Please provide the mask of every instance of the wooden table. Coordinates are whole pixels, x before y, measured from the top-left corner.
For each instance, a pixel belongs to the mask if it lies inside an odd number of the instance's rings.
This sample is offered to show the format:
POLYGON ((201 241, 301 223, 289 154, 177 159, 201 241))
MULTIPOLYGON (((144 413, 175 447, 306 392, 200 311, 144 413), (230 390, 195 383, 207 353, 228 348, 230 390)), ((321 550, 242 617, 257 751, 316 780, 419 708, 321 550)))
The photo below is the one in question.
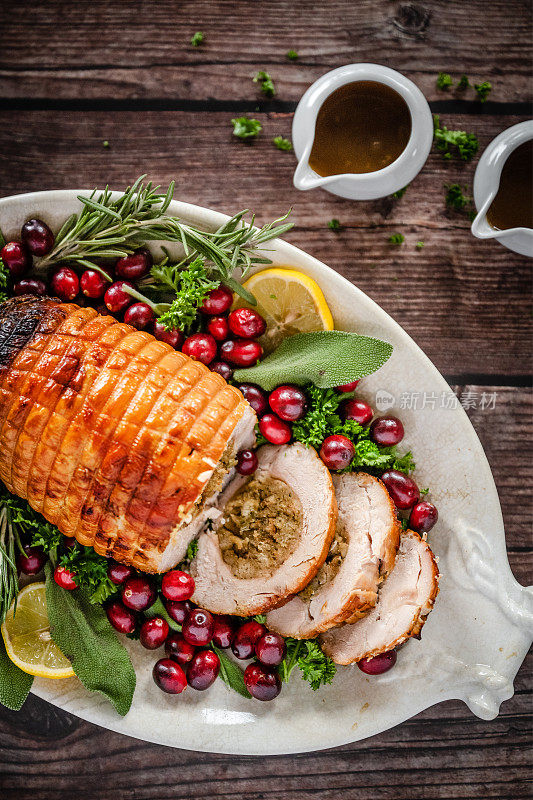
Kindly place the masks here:
MULTIPOLYGON (((512 569, 522 583, 531 582, 531 396, 528 389, 531 351, 530 262, 496 244, 472 239, 467 217, 445 209, 445 183, 460 182, 470 192, 476 163, 446 162, 435 152, 402 199, 353 204, 320 191, 301 193, 292 188, 293 154, 278 151, 270 142, 275 135, 289 136, 295 104, 309 84, 329 69, 355 61, 377 61, 403 71, 419 85, 446 126, 476 132, 482 150, 496 134, 529 115, 531 15, 528 0, 423 0, 419 3, 366 0, 183 1, 51 0, 39 4, 21 0, 3 12, 0 42, 0 195, 43 189, 102 186, 123 187, 141 171, 162 185, 175 177, 179 199, 232 213, 249 206, 266 222, 292 206, 295 227, 286 238, 337 269, 383 306, 416 340, 458 392, 476 392, 468 412, 486 450, 500 492, 512 569), (438 91, 434 80, 440 71, 492 82, 493 90, 485 105, 451 91, 438 91), (246 113, 260 120, 264 132, 251 146, 231 136, 231 118, 246 113), (270 101, 261 96, 251 77, 262 68, 272 74, 278 94, 270 101), (496 393, 496 408, 481 410, 481 393, 496 393), (189 44, 193 32, 203 30, 206 42, 196 49, 189 44), (394 248, 387 240, 394 231, 405 234, 405 244, 394 248), (344 228, 337 234, 326 227, 329 219, 338 217, 344 228), (285 58, 291 48, 300 54, 296 62, 285 58)), ((477 719, 459 701, 440 704, 391 731, 360 743, 322 752, 257 760, 173 750, 122 737, 81 721, 30 696, 21 713, 0 712, 0 795, 7 800, 50 800, 58 798, 161 800, 181 798, 352 799, 529 798, 527 782, 531 737, 531 679, 526 664, 517 675, 515 695, 491 724, 477 719)))

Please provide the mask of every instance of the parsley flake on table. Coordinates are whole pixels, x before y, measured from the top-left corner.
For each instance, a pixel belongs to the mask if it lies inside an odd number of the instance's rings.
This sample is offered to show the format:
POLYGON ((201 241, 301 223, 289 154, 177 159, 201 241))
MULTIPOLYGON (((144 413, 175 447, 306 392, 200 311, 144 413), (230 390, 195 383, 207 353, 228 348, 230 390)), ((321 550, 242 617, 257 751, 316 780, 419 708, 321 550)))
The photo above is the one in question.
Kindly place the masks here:
POLYGON ((478 100, 482 103, 486 102, 487 98, 490 93, 492 89, 492 85, 489 81, 485 81, 479 84, 474 84, 474 88, 476 92, 478 100))
POLYGON ((267 97, 271 98, 276 94, 274 83, 271 76, 265 71, 259 71, 252 80, 256 83, 259 83, 261 90, 267 97))
POLYGON ((415 248, 418 250, 422 250, 425 245, 424 241, 417 241, 415 248))
POLYGON ((447 73, 441 72, 438 76, 436 82, 437 88, 443 90, 448 89, 452 84, 452 80, 451 75, 447 73))
POLYGON ((440 119, 438 115, 434 115, 434 140, 436 148, 440 151, 445 159, 451 159, 454 153, 458 154, 461 159, 465 161, 469 161, 474 157, 478 150, 479 144, 477 137, 473 134, 458 130, 453 131, 448 129, 440 124, 440 119))
POLYGON ((388 237, 389 244, 390 243, 394 245, 400 245, 404 243, 405 242, 405 238, 403 234, 399 233, 395 233, 388 237))
POLYGON ((234 127, 233 130, 233 135, 243 140, 255 138, 261 131, 262 127, 259 121, 255 119, 246 117, 233 118, 231 121, 234 127))
POLYGON ((190 43, 193 47, 198 47, 203 43, 205 39, 205 34, 201 31, 196 31, 191 38, 190 43))
POLYGON ((406 185, 406 186, 400 189, 393 193, 392 193, 391 197, 393 200, 397 200, 402 198, 407 190, 409 186, 409 184, 406 185))
POLYGON ((457 88, 458 91, 465 91, 470 85, 468 77, 464 73, 459 80, 456 88, 457 88))
POLYGON ((299 56, 297 52, 295 50, 291 49, 286 54, 287 59, 291 61, 295 61, 298 60, 299 56))
POLYGON ((272 139, 273 144, 280 150, 285 151, 292 151, 292 144, 289 140, 279 135, 272 139))
POLYGON ((456 211, 464 213, 472 220, 474 219, 475 215, 472 198, 463 192, 466 191, 466 187, 462 187, 457 183, 446 184, 447 193, 445 198, 446 206, 455 210, 456 211))
POLYGON ((333 218, 329 221, 328 221, 327 225, 329 229, 337 232, 341 230, 342 230, 343 227, 338 219, 334 218, 333 218))

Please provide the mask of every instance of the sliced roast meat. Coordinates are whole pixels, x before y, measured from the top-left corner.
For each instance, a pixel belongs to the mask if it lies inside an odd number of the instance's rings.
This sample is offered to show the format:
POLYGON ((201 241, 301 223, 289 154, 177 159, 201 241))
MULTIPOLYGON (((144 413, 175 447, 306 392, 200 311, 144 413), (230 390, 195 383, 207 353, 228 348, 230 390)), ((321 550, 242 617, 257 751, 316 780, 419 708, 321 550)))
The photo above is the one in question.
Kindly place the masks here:
POLYGON ((332 629, 321 635, 320 640, 323 651, 338 664, 351 664, 365 658, 371 658, 381 653, 394 649, 410 637, 418 635, 433 605, 438 592, 439 573, 435 558, 426 541, 413 531, 405 531, 400 538, 400 545, 393 570, 380 588, 377 604, 368 615, 356 622, 332 629))
POLYGON ((282 607, 269 612, 266 626, 280 634, 300 639, 311 638, 349 619, 354 620, 369 612, 377 602, 379 581, 385 576, 394 560, 398 546, 400 528, 392 502, 385 488, 378 479, 363 473, 334 475, 333 480, 338 506, 338 517, 335 537, 325 562, 309 585, 282 607))
POLYGON ((237 477, 222 494, 217 505, 223 515, 213 522, 213 529, 200 535, 197 555, 190 567, 196 586, 193 601, 212 612, 245 616, 263 613, 281 604, 309 583, 325 560, 335 532, 337 509, 331 476, 314 449, 296 443, 282 447, 264 446, 258 452, 259 467, 252 478, 237 477))

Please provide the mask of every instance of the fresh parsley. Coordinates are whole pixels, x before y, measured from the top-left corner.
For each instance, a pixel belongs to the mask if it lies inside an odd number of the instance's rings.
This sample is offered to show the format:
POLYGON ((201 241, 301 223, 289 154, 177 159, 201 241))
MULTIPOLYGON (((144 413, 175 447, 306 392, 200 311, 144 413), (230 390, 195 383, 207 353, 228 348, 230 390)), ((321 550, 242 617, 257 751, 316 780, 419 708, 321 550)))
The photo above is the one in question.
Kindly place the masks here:
POLYGON ((436 148, 440 151, 445 159, 451 159, 453 154, 457 154, 459 158, 465 161, 469 161, 474 157, 478 150, 479 144, 477 137, 473 134, 468 133, 459 130, 453 131, 448 130, 445 126, 441 126, 439 115, 434 115, 434 140, 436 148))
POLYGON ((447 73, 441 72, 438 76, 436 82, 437 88, 441 90, 447 90, 452 84, 452 80, 451 76, 447 73))
POLYGON ((425 245, 424 241, 417 241, 415 247, 418 250, 422 250, 425 245))
POLYGON ((271 98, 276 94, 274 83, 272 78, 268 72, 261 70, 254 76, 253 81, 259 84, 262 92, 266 97, 271 98))
POLYGON ((399 233, 395 233, 388 237, 389 244, 390 243, 394 245, 400 245, 404 243, 405 242, 405 238, 403 234, 399 233))
POLYGON ((332 218, 327 224, 328 228, 333 231, 337 232, 341 230, 342 230, 343 227, 340 222, 337 218, 332 218))
POLYGON ((481 103, 485 103, 492 89, 492 85, 489 81, 485 81, 479 84, 474 84, 474 88, 478 99, 481 103))
POLYGON ((191 38, 190 43, 193 47, 198 47, 203 43, 205 39, 205 34, 201 31, 196 31, 191 38))
POLYGON ((272 139, 273 144, 280 150, 285 151, 292 151, 292 144, 290 140, 285 138, 279 135, 272 139))
POLYGON ((233 126, 233 135, 241 139, 246 140, 254 138, 261 132, 262 127, 259 121, 255 119, 246 117, 242 117, 231 119, 233 126))
POLYGON ((308 682, 313 690, 317 690, 323 685, 331 683, 336 673, 336 667, 333 661, 323 653, 316 641, 312 640, 297 640, 290 637, 286 639, 287 653, 279 668, 279 673, 282 680, 287 683, 295 667, 298 666, 302 679, 308 682))
POLYGON ((455 210, 461 213, 465 213, 471 220, 475 217, 475 211, 472 197, 471 197, 463 193, 466 191, 466 187, 462 187, 457 183, 444 185, 447 191, 445 198, 446 206, 455 210))
POLYGON ((407 190, 409 184, 404 187, 398 190, 391 195, 392 200, 397 200, 402 198, 407 190))
POLYGON ((457 88, 458 91, 465 91, 470 85, 468 77, 464 73, 459 80, 456 88, 457 88))
POLYGON ((299 59, 299 55, 296 50, 290 49, 287 53, 286 55, 287 59, 291 61, 295 61, 299 59))

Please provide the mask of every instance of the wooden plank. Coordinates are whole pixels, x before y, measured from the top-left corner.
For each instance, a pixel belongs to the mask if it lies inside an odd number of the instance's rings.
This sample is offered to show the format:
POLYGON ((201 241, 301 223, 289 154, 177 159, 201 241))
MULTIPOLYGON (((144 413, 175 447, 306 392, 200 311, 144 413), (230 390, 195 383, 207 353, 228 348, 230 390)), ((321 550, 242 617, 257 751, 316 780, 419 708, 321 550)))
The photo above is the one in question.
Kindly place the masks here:
POLYGON ((435 79, 438 72, 467 73, 473 81, 491 80, 494 100, 527 100, 531 98, 530 63, 523 50, 531 38, 531 8, 520 0, 492 0, 488 25, 486 0, 471 0, 467 3, 450 3, 443 0, 391 3, 386 0, 360 0, 356 3, 334 0, 319 4, 310 0, 271 0, 258 6, 245 0, 228 3, 223 0, 200 0, 121 3, 93 0, 74 4, 59 0, 38 4, 23 0, 2 21, 2 47, 0 51, 0 97, 69 98, 127 97, 198 99, 258 98, 258 89, 251 79, 258 69, 267 69, 275 79, 279 98, 296 101, 311 82, 331 68, 358 61, 379 61, 408 74, 431 99, 448 96, 436 90, 435 79), (199 49, 190 46, 190 37, 197 30, 205 31, 206 41, 199 49), (295 48, 300 57, 297 63, 289 63, 284 54, 295 48))
MULTIPOLYGON (((270 141, 274 134, 290 134, 290 115, 258 115, 265 128, 259 140, 250 146, 231 136, 231 113, 143 112, 19 112, 15 114, 0 112, 0 192, 5 195, 26 190, 104 185, 120 188, 142 171, 163 184, 176 177, 178 198, 231 213, 247 207, 257 210, 260 220, 273 219, 292 205, 295 228, 286 238, 341 272, 386 309, 415 339, 444 373, 520 375, 529 373, 531 321, 529 292, 530 260, 513 254, 494 242, 479 242, 470 236, 468 218, 444 208, 445 183, 458 181, 471 188, 475 165, 444 161, 439 154, 432 154, 426 166, 399 202, 348 203, 323 191, 299 192, 292 187, 294 156, 277 150, 270 141), (390 245, 387 238, 397 230, 405 234, 406 243, 399 247, 390 245), (346 228, 338 234, 327 229, 327 221, 336 216, 346 228), (414 248, 418 240, 426 242, 421 252, 414 248), (104 138, 112 144, 108 151, 101 146, 104 138), (502 313, 502 299, 512 313, 502 313)), ((446 123, 478 132, 482 147, 503 128, 519 120, 515 117, 476 117, 450 116, 446 123)))

